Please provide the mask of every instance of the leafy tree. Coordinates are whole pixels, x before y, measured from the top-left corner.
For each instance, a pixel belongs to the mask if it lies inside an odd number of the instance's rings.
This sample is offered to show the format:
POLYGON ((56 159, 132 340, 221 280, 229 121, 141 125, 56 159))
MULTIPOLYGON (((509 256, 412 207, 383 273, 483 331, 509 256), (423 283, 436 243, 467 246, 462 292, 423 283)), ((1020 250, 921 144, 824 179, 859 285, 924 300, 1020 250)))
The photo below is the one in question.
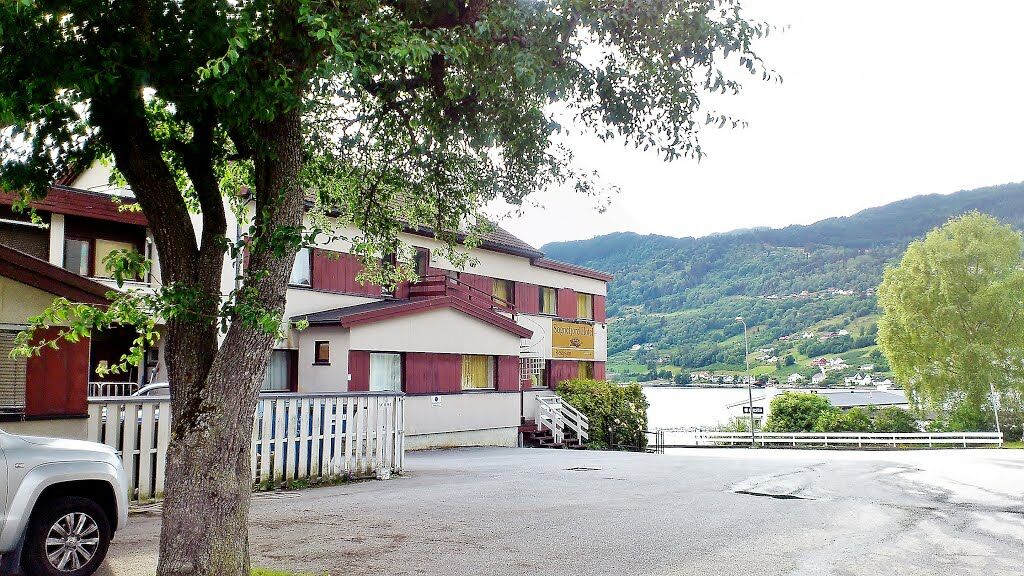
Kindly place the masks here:
POLYGON ((795 365, 796 361, 794 356, 792 354, 788 354, 784 357, 783 361, 783 365, 787 367, 795 365))
POLYGON ((910 245, 899 265, 888 270, 878 291, 879 304, 885 313, 879 322, 878 340, 898 380, 910 393, 915 402, 940 412, 949 412, 950 426, 986 426, 982 414, 991 412, 992 394, 1024 391, 1024 237, 992 217, 975 212, 952 220, 910 245))
POLYGON ((814 426, 823 413, 836 410, 827 399, 821 395, 808 393, 785 392, 773 398, 770 407, 770 413, 764 429, 769 432, 809 432, 814 430, 814 426))
POLYGON ((916 419, 912 413, 907 410, 893 406, 878 409, 874 415, 874 427, 876 432, 891 433, 911 433, 920 432, 920 428, 916 419))
POLYGON ((687 385, 691 384, 691 378, 690 374, 684 371, 681 371, 675 375, 674 380, 675 384, 680 385, 687 385))
POLYGON ((874 426, 868 413, 863 409, 856 407, 844 411, 830 406, 830 409, 822 411, 815 422, 812 431, 817 432, 870 432, 874 430, 874 426))
POLYGON ((635 446, 639 440, 641 447, 646 446, 646 436, 642 433, 648 426, 647 413, 648 403, 641 387, 635 383, 623 386, 603 381, 589 380, 569 380, 560 383, 557 390, 559 395, 583 413, 588 418, 590 427, 590 443, 596 447, 619 446, 635 446))
MULTIPOLYGON (((160 260, 161 286, 155 295, 126 291, 105 311, 64 303, 36 323, 68 318, 70 339, 114 323, 139 325, 142 335, 123 369, 156 337, 155 318, 163 318, 173 415, 158 574, 237 575, 248 574, 249 443, 254 405, 274 341, 288 330, 282 315, 288 278, 296 251, 319 238, 346 238, 369 267, 365 278, 390 283, 412 272, 379 265, 382 255, 403 251, 396 234, 406 226, 428 226, 451 248, 468 225, 470 245, 479 237, 478 209, 496 196, 516 204, 531 191, 567 183, 586 194, 598 191, 592 177, 575 167, 570 149, 560 141, 564 125, 660 153, 665 159, 702 156, 696 133, 704 123, 735 124, 736 120, 701 107, 704 92, 738 92, 739 82, 723 71, 726 59, 760 78, 775 79, 750 46, 770 28, 744 19, 739 2, 728 0, 672 0, 653 2, 570 0, 351 1, 117 2, 26 0, 0 3, 0 186, 38 200, 59 175, 105 157, 132 191, 151 225, 160 260), (229 233, 224 195, 241 215, 246 238, 236 242, 229 233), (245 249, 249 262, 239 278, 222 278, 225 254, 238 258, 245 249), (191 221, 192 212, 203 222, 197 239, 191 221), (347 239, 339 223, 360 230, 347 239), (245 207, 237 191, 248 189, 245 207), (222 295, 221 285, 239 286, 222 295)), ((146 264, 123 256, 112 266, 125 276, 146 264)))

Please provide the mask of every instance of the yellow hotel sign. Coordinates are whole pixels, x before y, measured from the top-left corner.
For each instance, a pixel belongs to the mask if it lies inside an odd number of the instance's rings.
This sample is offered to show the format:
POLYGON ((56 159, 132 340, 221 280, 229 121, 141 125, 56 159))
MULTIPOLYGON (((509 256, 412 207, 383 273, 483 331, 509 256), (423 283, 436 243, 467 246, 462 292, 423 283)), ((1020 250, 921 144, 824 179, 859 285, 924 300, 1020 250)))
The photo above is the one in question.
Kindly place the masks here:
POLYGON ((595 343, 594 326, 590 324, 552 321, 552 358, 593 360, 595 356, 594 351, 595 343))

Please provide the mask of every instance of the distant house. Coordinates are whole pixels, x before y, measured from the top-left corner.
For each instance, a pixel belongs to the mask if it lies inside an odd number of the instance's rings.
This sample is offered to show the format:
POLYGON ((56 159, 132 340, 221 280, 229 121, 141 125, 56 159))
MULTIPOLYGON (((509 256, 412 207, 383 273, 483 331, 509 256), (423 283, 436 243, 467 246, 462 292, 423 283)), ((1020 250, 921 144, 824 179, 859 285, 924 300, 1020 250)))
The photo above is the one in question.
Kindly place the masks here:
POLYGON ((829 361, 827 358, 820 358, 812 361, 810 366, 817 367, 823 367, 828 365, 829 361))
POLYGON ((859 373, 854 376, 845 377, 844 382, 849 385, 860 386, 868 386, 873 384, 871 376, 863 373, 859 373))
POLYGON ((787 379, 787 383, 794 384, 802 382, 807 379, 799 373, 792 373, 787 379))
POLYGON ((811 379, 811 384, 819 384, 825 381, 826 375, 824 372, 820 372, 813 375, 811 379))
POLYGON ((846 329, 842 329, 835 333, 839 336, 847 336, 850 334, 849 331, 845 330, 846 329))
POLYGON ((876 365, 872 364, 865 364, 860 367, 860 370, 864 372, 869 372, 874 371, 876 365))
POLYGON ((722 382, 725 383, 733 383, 735 380, 734 376, 730 375, 727 375, 722 378, 722 382))
POLYGON ((813 339, 815 336, 815 334, 811 332, 806 332, 802 334, 802 338, 805 339, 813 339))

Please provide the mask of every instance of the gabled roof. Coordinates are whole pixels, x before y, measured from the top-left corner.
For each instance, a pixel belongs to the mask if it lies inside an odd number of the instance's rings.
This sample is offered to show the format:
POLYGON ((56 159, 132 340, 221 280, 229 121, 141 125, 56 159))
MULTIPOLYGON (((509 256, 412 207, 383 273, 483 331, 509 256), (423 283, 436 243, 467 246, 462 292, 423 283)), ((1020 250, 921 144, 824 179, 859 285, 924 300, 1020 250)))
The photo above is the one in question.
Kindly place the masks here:
POLYGON ((494 311, 476 306, 458 298, 449 296, 415 300, 384 300, 292 317, 293 321, 306 321, 312 326, 338 325, 344 327, 351 327, 442 308, 450 308, 483 321, 494 326, 523 338, 532 337, 532 331, 519 325, 510 319, 494 311))
MULTIPOLYGON (((148 226, 148 221, 143 213, 138 211, 122 211, 114 200, 116 198, 124 199, 125 203, 133 203, 135 198, 129 197, 115 196, 111 194, 84 190, 56 184, 51 186, 45 198, 31 202, 31 206, 38 210, 52 213, 77 216, 144 226, 148 226)), ((0 192, 0 204, 11 205, 17 198, 15 194, 6 192, 0 192)))
POLYGON ((6 246, 0 245, 0 275, 77 303, 98 304, 109 303, 105 295, 113 289, 63 269, 47 262, 6 246))

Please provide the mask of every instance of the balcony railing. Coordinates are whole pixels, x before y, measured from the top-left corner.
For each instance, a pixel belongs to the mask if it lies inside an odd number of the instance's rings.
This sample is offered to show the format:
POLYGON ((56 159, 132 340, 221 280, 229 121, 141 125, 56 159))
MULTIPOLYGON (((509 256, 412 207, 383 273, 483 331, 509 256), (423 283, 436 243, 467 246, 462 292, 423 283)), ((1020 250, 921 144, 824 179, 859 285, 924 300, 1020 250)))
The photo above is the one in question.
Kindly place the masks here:
POLYGON ((425 298, 447 296, 453 296, 473 304, 487 308, 495 311, 508 313, 515 317, 515 305, 510 302, 455 278, 444 275, 433 275, 424 277, 418 282, 411 284, 409 288, 409 298, 425 298))

